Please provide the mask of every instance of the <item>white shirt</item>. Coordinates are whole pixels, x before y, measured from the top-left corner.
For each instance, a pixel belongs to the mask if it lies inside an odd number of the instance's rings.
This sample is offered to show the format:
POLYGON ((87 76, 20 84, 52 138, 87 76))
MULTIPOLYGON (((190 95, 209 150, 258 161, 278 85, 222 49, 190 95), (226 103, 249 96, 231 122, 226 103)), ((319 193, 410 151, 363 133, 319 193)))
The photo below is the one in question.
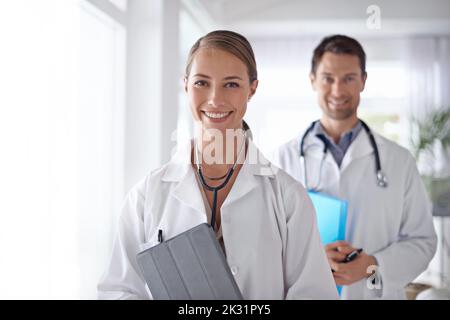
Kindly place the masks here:
MULTIPOLYGON (((378 187, 376 179, 374 153, 365 129, 361 131, 348 149, 339 168, 331 154, 327 153, 323 164, 319 187, 319 191, 348 201, 348 208, 346 228, 346 239, 355 247, 361 247, 368 255, 374 255, 379 265, 377 271, 382 280, 380 289, 372 288, 366 278, 343 288, 341 298, 346 299, 370 299, 374 298, 397 299, 405 299, 404 287, 426 269, 436 250, 436 236, 433 225, 430 202, 413 158, 407 150, 388 140, 374 133, 380 156, 381 166, 388 180, 387 188, 378 187)), ((281 146, 274 156, 273 161, 298 181, 303 182, 303 167, 300 160, 300 143, 302 135, 281 146)), ((308 187, 315 187, 319 180, 320 165, 323 157, 323 143, 316 136, 308 135, 305 140, 305 147, 308 187)))
MULTIPOLYGON (((338 295, 326 257, 319 237, 313 206, 303 187, 286 173, 272 166, 262 155, 250 139, 246 160, 221 208, 221 223, 227 261, 243 296, 246 299, 336 299, 338 295)), ((157 244, 158 229, 162 229, 167 240, 201 223, 207 222, 207 213, 191 162, 191 146, 188 145, 178 151, 169 163, 161 168, 152 172, 134 187, 126 197, 119 223, 119 228, 110 263, 103 278, 98 286, 99 299, 149 299, 151 295, 139 271, 135 257, 140 251, 157 244)))

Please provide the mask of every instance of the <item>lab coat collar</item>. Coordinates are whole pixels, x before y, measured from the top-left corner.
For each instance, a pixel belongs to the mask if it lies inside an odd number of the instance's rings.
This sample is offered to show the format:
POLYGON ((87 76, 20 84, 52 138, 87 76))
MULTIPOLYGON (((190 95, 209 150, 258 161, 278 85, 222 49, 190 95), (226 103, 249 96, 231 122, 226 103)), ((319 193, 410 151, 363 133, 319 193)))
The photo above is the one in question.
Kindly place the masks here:
POLYGON ((176 151, 167 165, 163 176, 161 181, 172 182, 181 181, 186 175, 192 167, 191 160, 192 144, 192 140, 184 143, 178 144, 176 151))
MULTIPOLYGON (((348 148, 341 164, 340 171, 344 170, 353 160, 366 156, 373 153, 373 149, 370 143, 369 137, 365 129, 362 129, 358 135, 348 148)), ((312 157, 319 159, 322 159, 323 155, 323 142, 313 134, 307 134, 309 135, 305 138, 305 142, 304 146, 306 155, 312 157)), ((372 134, 373 134, 378 147, 379 149, 384 143, 384 139, 372 130, 372 134)), ((335 162, 330 152, 327 152, 327 157, 326 155, 325 161, 330 162, 328 161, 335 162)), ((300 150, 300 143, 303 133, 298 137, 298 147, 300 150)))
POLYGON ((256 188, 261 184, 259 177, 265 177, 274 178, 278 169, 269 162, 255 145, 251 139, 249 141, 246 160, 240 171, 230 192, 224 202, 222 207, 225 207, 237 201, 256 188))
POLYGON ((164 174, 161 179, 163 182, 178 182, 172 192, 172 195, 181 202, 202 214, 205 219, 206 217, 205 207, 201 193, 198 187, 194 172, 191 163, 191 155, 192 145, 190 141, 178 145, 175 153, 172 157, 170 161, 166 166, 164 174))
MULTIPOLYGON (((323 155, 323 151, 324 145, 322 141, 315 135, 311 133, 309 133, 305 138, 304 146, 305 154, 309 157, 317 158, 318 159, 322 159, 323 155)), ((300 148, 301 140, 304 134, 304 132, 303 132, 298 136, 297 145, 299 155, 300 157, 300 148)), ((329 152, 327 152, 327 156, 325 160, 333 159, 329 157, 329 152)))
MULTIPOLYGON (((374 150, 370 142, 369 136, 365 129, 362 129, 356 138, 353 142, 349 147, 342 161, 340 168, 341 172, 353 161, 357 159, 374 153, 374 150)), ((378 148, 379 149, 384 143, 383 139, 379 135, 372 131, 378 148)))
MULTIPOLYGON (((177 199, 199 212, 205 212, 205 208, 197 180, 195 176, 196 172, 191 163, 191 155, 193 144, 193 140, 191 142, 180 146, 166 167, 162 180, 166 182, 178 182, 174 189, 173 194, 177 199)), ((262 176, 274 178, 278 169, 269 162, 255 145, 251 139, 249 139, 246 160, 241 168, 233 186, 224 203, 224 206, 236 201, 241 198, 259 185, 257 176, 262 176)))
MULTIPOLYGON (((191 155, 193 144, 193 139, 189 143, 185 143, 180 146, 170 161, 167 165, 165 172, 162 178, 162 181, 173 182, 183 180, 189 171, 194 171, 191 162, 191 155)), ((273 166, 256 146, 252 140, 248 138, 248 144, 247 155, 243 167, 240 171, 241 173, 244 168, 254 175, 259 176, 266 176, 273 177, 276 173, 277 168, 273 166)))

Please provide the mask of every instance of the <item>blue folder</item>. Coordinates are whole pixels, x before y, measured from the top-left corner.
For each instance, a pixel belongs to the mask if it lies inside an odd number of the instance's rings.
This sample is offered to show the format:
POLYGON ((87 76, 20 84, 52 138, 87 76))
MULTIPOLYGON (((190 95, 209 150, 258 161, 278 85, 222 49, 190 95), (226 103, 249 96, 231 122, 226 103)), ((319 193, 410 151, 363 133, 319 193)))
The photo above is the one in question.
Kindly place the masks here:
MULTIPOLYGON (((347 213, 347 202, 331 196, 321 193, 310 191, 308 193, 311 200, 316 211, 319 232, 321 237, 322 243, 325 245, 340 240, 344 240, 345 236, 347 213)), ((340 296, 342 291, 342 286, 336 286, 340 296)))
POLYGON ((345 239, 345 235, 347 214, 347 202, 331 196, 321 193, 310 191, 308 193, 316 212, 318 227, 323 245, 333 242, 345 239))

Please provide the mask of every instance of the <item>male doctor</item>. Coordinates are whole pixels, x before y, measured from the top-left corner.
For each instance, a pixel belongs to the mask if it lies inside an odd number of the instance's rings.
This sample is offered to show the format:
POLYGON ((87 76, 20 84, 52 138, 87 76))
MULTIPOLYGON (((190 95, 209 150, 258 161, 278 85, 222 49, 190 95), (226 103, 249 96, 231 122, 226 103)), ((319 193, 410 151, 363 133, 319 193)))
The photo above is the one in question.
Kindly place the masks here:
POLYGON ((342 286, 341 299, 405 299, 404 287, 426 269, 436 250, 436 235, 433 227, 430 203, 413 158, 407 150, 371 131, 357 116, 357 110, 367 77, 365 66, 365 53, 359 42, 347 36, 335 35, 323 39, 314 51, 310 78, 313 89, 317 92, 318 102, 322 110, 322 119, 313 123, 307 131, 278 149, 274 161, 308 189, 324 193, 348 202, 348 206, 345 241, 339 241, 326 245, 325 250, 336 284, 342 286), (346 256, 358 249, 356 259, 346 263, 346 256), (299 159, 303 148, 304 159, 299 159))

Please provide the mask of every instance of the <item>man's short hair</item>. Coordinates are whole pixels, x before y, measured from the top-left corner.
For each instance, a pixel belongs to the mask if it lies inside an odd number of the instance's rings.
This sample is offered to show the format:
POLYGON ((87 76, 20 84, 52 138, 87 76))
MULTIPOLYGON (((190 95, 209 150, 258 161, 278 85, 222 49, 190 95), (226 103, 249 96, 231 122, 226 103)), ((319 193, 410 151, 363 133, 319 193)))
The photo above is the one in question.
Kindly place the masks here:
POLYGON ((366 75, 366 55, 360 43, 356 40, 350 37, 343 35, 333 35, 323 39, 320 43, 315 49, 313 54, 311 66, 311 73, 314 74, 316 73, 317 67, 320 62, 323 55, 327 52, 338 54, 343 54, 356 55, 359 59, 362 76, 366 75))

